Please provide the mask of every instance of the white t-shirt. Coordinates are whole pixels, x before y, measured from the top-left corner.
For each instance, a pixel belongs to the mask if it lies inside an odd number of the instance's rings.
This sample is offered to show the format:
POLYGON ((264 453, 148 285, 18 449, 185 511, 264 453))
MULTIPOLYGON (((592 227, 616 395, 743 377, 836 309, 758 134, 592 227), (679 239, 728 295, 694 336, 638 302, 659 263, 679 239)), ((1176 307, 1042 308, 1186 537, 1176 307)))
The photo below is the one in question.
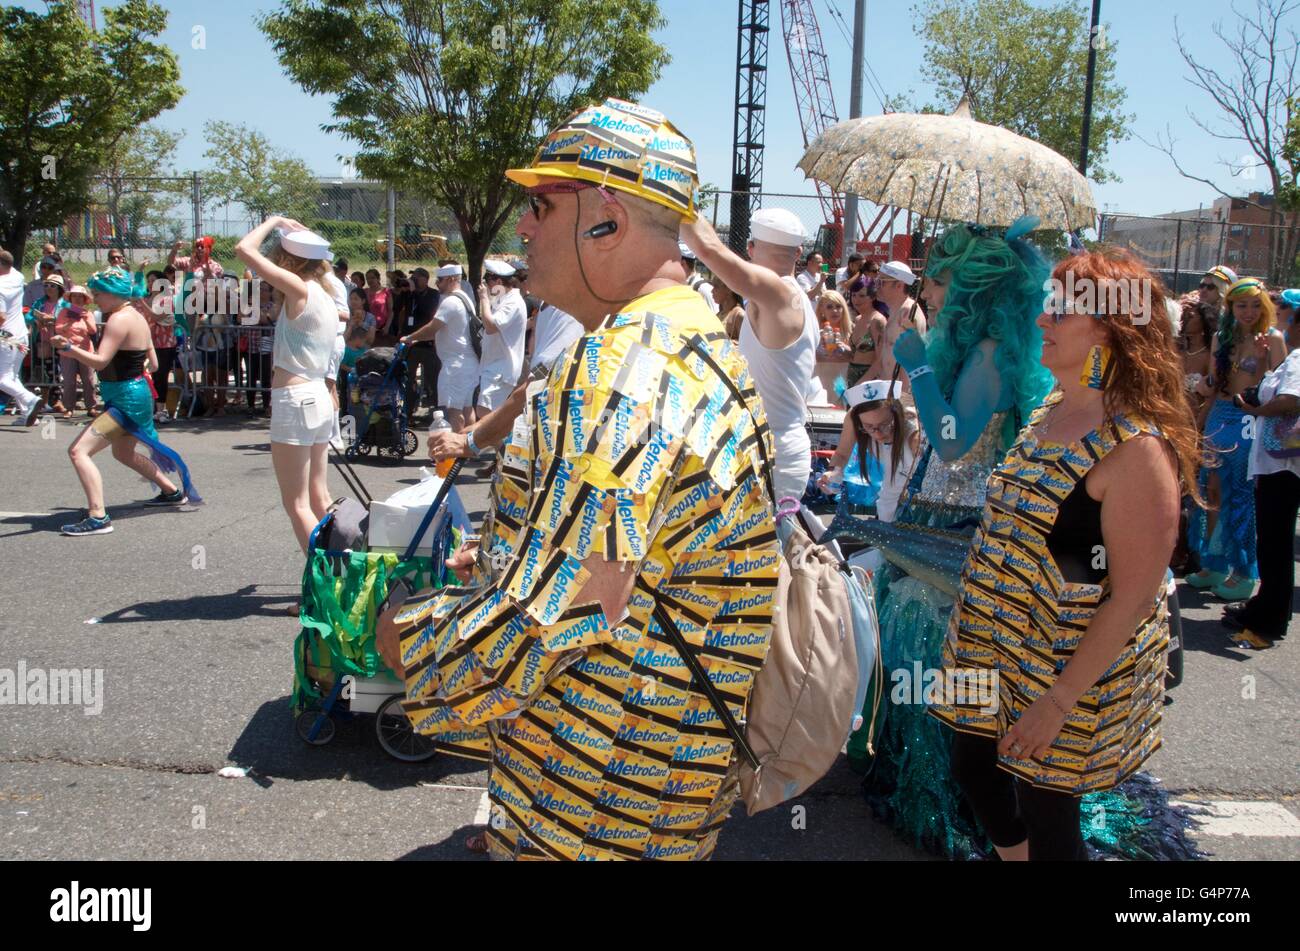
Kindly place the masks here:
POLYGON ((815 276, 805 268, 799 271, 795 279, 798 283, 799 287, 806 293, 816 286, 821 275, 815 276))
POLYGON ((535 319, 533 353, 530 362, 530 370, 543 365, 549 367, 568 350, 571 345, 583 335, 585 329, 575 318, 552 305, 548 304, 540 309, 535 319))
POLYGON ((527 313, 527 308, 521 293, 516 289, 512 289, 493 304, 492 319, 499 331, 493 334, 485 331, 482 340, 481 377, 485 379, 501 378, 507 380, 512 387, 518 380, 523 368, 527 313))
MULTIPOLYGON (((802 497, 809 476, 811 463, 811 445, 806 426, 808 397, 815 368, 815 353, 818 340, 818 325, 811 301, 801 294, 804 316, 804 332, 783 350, 771 350, 762 345, 752 329, 752 318, 747 314, 739 335, 739 347, 746 359, 757 391, 762 401, 774 442, 775 454, 773 481, 778 498, 787 495, 802 497)), ((781 279, 794 288, 796 279, 786 276, 781 279)))
POLYGON ((17 268, 11 267, 8 273, 0 277, 0 318, 3 322, 0 326, 13 337, 18 338, 19 342, 27 343, 28 333, 22 311, 25 284, 23 275, 17 268))
POLYGON ((892 444, 877 444, 878 453, 877 458, 885 477, 876 503, 878 519, 885 522, 894 522, 900 498, 909 481, 916 461, 909 442, 904 441, 898 471, 891 476, 892 444))
MULTIPOLYGON (((1281 394, 1300 397, 1300 350, 1293 350, 1276 369, 1265 374, 1258 388, 1258 397, 1261 405, 1281 394)), ((1249 477, 1287 471, 1300 476, 1300 457, 1280 459, 1269 455, 1265 449, 1261 429, 1277 417, 1256 417, 1256 435, 1252 445, 1248 471, 1249 477)))
POLYGON ((434 318, 444 325, 435 335, 435 349, 443 367, 447 369, 460 369, 469 364, 478 364, 469 337, 469 315, 465 304, 459 295, 452 293, 442 295, 434 318))
POLYGON ((344 334, 347 316, 350 310, 348 303, 349 292, 340 279, 331 271, 324 274, 324 283, 330 290, 336 309, 339 313, 339 320, 337 330, 339 337, 344 334))

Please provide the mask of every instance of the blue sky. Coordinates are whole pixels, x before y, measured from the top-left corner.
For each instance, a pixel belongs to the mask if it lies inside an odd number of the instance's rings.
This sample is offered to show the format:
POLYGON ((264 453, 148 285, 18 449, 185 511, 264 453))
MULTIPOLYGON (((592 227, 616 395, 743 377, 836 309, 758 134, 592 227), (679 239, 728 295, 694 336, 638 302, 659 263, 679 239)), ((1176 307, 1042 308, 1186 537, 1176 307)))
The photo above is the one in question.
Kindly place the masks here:
MULTIPOLYGON (((165 39, 178 53, 186 96, 177 108, 157 120, 162 126, 187 132, 177 154, 177 168, 187 170, 204 167, 202 125, 209 118, 248 123, 300 157, 321 174, 336 174, 350 145, 341 137, 320 131, 330 117, 328 99, 309 96, 283 75, 269 46, 253 22, 258 12, 275 8, 268 0, 226 0, 222 3, 172 0, 165 39), (192 49, 191 39, 198 25, 206 31, 206 49, 192 49)), ((1170 123, 1190 172, 1213 178, 1234 194, 1267 183, 1265 178, 1234 183, 1215 164, 1216 157, 1240 158, 1238 145, 1209 140, 1188 119, 1185 108, 1212 109, 1208 99, 1184 81, 1187 70, 1174 43, 1175 12, 1195 53, 1205 61, 1222 58, 1207 24, 1227 13, 1226 4, 1209 0, 1180 0, 1176 3, 1102 0, 1108 38, 1118 46, 1118 78, 1128 91, 1127 112, 1137 115, 1131 130, 1151 140, 1170 123)), ((735 0, 660 0, 669 24, 658 37, 674 58, 643 101, 664 111, 695 142, 703 180, 726 187, 730 179, 736 12, 735 0)), ((1208 206, 1216 194, 1205 185, 1180 178, 1166 157, 1133 137, 1112 149, 1108 164, 1124 181, 1094 188, 1099 209, 1150 214, 1208 206)), ((773 2, 764 190, 812 195, 813 187, 795 167, 803 146, 780 28, 779 4, 773 2)), ((924 102, 930 92, 918 74, 923 45, 909 24, 905 3, 867 0, 868 54, 875 73, 891 94, 911 89, 924 102)), ((851 23, 852 0, 815 0, 841 118, 848 114, 849 47, 827 12, 832 1, 851 23)), ((878 114, 880 103, 866 87, 864 114, 878 114)))

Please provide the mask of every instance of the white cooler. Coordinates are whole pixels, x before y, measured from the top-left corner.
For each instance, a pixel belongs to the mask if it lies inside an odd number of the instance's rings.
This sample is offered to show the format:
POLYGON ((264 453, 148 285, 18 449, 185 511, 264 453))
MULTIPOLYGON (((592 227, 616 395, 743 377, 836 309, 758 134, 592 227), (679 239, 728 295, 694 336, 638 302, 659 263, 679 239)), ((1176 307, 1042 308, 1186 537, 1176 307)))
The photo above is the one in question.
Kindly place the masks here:
MULTIPOLYGON (((443 482, 442 478, 426 469, 422 469, 426 476, 419 484, 405 487, 383 501, 370 502, 367 538, 367 548, 371 551, 404 553, 443 482)), ((432 555, 432 541, 450 517, 452 526, 468 532, 470 528, 469 518, 454 486, 449 492, 441 509, 435 516, 422 538, 415 554, 428 557, 432 555)))

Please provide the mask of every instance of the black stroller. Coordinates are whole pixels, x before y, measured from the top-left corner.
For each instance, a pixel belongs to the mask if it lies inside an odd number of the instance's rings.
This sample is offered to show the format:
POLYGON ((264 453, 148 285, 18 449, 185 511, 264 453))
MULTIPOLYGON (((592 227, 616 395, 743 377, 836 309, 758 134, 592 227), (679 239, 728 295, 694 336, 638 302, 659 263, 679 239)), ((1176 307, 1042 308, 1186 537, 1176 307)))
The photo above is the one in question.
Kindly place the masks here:
POLYGON ((375 450, 382 457, 396 460, 412 455, 418 449, 418 436, 408 426, 408 416, 405 403, 406 364, 404 358, 405 345, 399 345, 395 348, 374 348, 361 355, 347 379, 347 405, 344 421, 351 417, 353 423, 344 432, 345 456, 350 462, 375 450))

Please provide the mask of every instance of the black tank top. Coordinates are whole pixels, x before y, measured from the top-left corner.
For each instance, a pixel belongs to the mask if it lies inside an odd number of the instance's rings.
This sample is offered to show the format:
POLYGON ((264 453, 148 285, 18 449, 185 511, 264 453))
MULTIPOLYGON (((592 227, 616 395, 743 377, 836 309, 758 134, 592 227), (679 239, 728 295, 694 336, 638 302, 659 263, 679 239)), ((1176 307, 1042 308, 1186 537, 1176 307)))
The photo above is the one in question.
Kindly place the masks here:
POLYGON ((1067 583, 1100 584, 1107 574, 1106 568, 1094 568, 1094 564, 1105 564, 1104 557, 1097 557, 1102 554, 1101 503, 1086 493, 1086 476, 1077 482, 1069 495, 1059 505, 1057 518, 1046 540, 1047 547, 1067 583))
POLYGON ((148 350, 118 349, 109 364, 99 374, 101 380, 109 382, 124 382, 143 375, 148 350))

